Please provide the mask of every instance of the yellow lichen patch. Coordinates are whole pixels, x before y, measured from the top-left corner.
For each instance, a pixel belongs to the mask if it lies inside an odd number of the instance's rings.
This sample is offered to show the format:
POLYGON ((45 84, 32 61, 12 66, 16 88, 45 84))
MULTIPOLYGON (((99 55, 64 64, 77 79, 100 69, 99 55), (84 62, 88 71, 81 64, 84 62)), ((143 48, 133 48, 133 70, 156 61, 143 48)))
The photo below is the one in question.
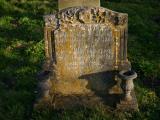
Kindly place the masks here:
POLYGON ((65 79, 67 80, 56 82, 57 83, 53 84, 54 90, 54 92, 59 93, 66 95, 71 94, 84 94, 89 92, 91 91, 87 89, 86 86, 88 84, 87 81, 72 79, 74 80, 69 79, 71 80, 65 79))

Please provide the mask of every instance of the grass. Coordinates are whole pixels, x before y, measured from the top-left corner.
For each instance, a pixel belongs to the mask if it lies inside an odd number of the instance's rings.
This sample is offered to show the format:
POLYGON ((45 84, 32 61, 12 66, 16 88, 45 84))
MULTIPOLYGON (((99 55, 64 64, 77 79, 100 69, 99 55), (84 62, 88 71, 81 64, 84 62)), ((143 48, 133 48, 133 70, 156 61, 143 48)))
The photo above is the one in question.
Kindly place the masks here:
POLYGON ((35 95, 34 93, 38 81, 36 76, 41 69, 42 64, 44 60, 44 51, 43 28, 44 24, 42 15, 52 13, 57 10, 57 5, 56 0, 0 0, 0 120, 69 120, 73 119, 78 120, 114 120, 123 119, 146 120, 158 120, 160 117, 160 51, 160 4, 159 0, 153 0, 155 1, 147 0, 110 0, 108 1, 102 0, 102 6, 121 12, 129 13, 129 32, 128 47, 129 59, 131 60, 133 68, 138 72, 139 76, 136 82, 136 90, 140 111, 131 113, 106 113, 100 109, 86 109, 88 108, 63 111, 56 111, 51 108, 46 108, 40 111, 33 110, 33 103, 35 99, 35 95))

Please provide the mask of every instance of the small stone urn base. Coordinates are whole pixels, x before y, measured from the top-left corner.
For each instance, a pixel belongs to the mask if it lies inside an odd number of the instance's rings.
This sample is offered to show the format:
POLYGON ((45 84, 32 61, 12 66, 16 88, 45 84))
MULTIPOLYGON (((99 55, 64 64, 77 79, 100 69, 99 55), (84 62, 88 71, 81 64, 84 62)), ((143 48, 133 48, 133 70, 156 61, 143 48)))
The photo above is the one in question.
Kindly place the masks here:
POLYGON ((118 104, 117 105, 117 109, 128 111, 131 110, 136 110, 136 111, 138 110, 138 106, 137 101, 134 90, 134 85, 133 80, 137 78, 137 73, 131 70, 126 71, 124 70, 125 71, 120 71, 119 76, 121 79, 122 80, 121 85, 123 92, 122 96, 121 97, 120 103, 118 104))
MULTIPOLYGON (((138 103, 136 98, 135 93, 134 91, 131 91, 132 100, 131 101, 127 101, 122 99, 121 98, 120 103, 117 104, 117 110, 122 111, 138 111, 139 110, 138 107, 138 103)), ((123 97, 122 96, 122 98, 123 98, 123 97)))

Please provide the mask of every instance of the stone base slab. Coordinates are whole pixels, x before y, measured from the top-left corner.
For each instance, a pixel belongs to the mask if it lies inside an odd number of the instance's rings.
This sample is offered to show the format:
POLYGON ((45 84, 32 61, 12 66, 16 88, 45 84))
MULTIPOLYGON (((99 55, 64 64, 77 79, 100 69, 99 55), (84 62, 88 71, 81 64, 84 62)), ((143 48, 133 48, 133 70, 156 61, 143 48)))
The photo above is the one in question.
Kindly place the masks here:
POLYGON ((87 94, 83 95, 64 95, 56 93, 57 94, 52 95, 52 97, 45 98, 40 100, 40 102, 35 106, 39 106, 38 107, 45 105, 43 106, 53 107, 53 108, 58 110, 61 109, 72 109, 80 107, 95 108, 100 107, 107 110, 112 111, 123 111, 138 110, 138 106, 137 101, 135 97, 135 95, 133 101, 129 102, 120 101, 121 95, 116 94, 110 95, 97 95, 94 93, 87 94))

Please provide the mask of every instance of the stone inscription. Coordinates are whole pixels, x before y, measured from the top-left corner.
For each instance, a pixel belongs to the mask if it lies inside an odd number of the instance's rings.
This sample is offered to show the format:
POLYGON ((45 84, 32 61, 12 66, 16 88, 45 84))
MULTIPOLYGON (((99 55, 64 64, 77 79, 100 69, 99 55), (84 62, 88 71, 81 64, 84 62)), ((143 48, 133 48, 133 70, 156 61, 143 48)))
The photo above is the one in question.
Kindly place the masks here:
POLYGON ((98 71, 111 70, 113 69, 115 55, 114 52, 114 42, 111 28, 107 26, 103 25, 95 24, 90 24, 86 25, 82 24, 81 25, 69 26, 66 28, 60 29, 55 32, 55 39, 57 66, 61 66, 59 68, 59 72, 64 75, 68 73, 69 71, 73 73, 75 76, 89 73, 93 73, 98 71))

